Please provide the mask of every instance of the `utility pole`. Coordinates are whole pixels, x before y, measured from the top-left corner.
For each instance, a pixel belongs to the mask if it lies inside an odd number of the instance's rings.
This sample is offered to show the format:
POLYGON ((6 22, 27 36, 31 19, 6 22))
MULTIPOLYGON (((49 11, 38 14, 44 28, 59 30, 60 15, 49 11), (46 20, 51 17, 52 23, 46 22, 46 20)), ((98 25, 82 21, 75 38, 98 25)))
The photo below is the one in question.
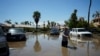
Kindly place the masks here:
POLYGON ((90 16, 90 12, 92 0, 90 0, 90 2, 88 12, 88 28, 89 30, 89 26, 90 16))

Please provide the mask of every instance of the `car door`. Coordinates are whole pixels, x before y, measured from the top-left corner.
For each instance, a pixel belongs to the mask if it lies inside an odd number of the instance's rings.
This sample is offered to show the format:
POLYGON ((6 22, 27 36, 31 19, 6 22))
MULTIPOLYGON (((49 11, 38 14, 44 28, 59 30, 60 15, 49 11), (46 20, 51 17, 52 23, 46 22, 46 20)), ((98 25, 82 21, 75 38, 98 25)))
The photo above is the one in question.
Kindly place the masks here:
POLYGON ((77 29, 75 28, 76 29, 72 29, 72 36, 75 37, 77 36, 77 29))
POLYGON ((77 38, 78 34, 78 29, 76 29, 75 31, 75 35, 77 38))
POLYGON ((74 29, 74 37, 78 36, 77 35, 77 29, 74 29))

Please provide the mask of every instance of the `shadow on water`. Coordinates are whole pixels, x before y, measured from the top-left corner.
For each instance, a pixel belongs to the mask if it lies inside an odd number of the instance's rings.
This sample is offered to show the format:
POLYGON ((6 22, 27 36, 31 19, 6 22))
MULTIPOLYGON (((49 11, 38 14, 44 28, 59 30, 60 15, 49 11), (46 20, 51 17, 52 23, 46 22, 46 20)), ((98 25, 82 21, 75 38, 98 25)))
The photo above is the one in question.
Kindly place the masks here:
POLYGON ((26 46, 26 42, 25 41, 21 41, 19 42, 8 42, 10 48, 24 48, 26 46))
POLYGON ((63 47, 61 48, 62 52, 62 56, 69 56, 69 53, 67 48, 63 47))
POLYGON ((36 39, 34 47, 34 51, 36 52, 40 52, 41 50, 41 46, 38 40, 38 33, 36 33, 36 39))

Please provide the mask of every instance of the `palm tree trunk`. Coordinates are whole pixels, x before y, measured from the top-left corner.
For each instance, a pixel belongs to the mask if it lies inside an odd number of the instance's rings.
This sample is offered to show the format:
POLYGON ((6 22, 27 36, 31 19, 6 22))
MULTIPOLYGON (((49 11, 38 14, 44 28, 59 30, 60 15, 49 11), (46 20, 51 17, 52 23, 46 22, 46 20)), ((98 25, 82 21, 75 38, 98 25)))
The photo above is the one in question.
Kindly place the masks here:
POLYGON ((89 25, 90 17, 90 11, 92 0, 90 0, 90 2, 88 12, 88 27, 89 29, 89 25))
POLYGON ((38 24, 36 24, 36 33, 38 29, 38 24))

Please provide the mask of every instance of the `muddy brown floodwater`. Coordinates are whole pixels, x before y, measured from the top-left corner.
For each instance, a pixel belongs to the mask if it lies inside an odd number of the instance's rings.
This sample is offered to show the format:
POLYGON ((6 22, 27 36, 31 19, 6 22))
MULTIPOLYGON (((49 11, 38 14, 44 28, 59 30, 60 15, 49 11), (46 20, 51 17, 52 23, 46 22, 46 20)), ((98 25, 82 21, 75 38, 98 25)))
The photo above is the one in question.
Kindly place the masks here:
POLYGON ((58 36, 53 36, 41 33, 42 34, 38 33, 37 35, 35 34, 27 34, 27 39, 26 41, 12 42, 8 42, 10 51, 10 56, 100 56, 100 40, 99 35, 93 35, 99 38, 95 38, 83 39, 85 40, 81 39, 78 39, 74 37, 72 37, 68 44, 69 47, 68 48, 64 47, 61 46, 62 37, 62 33, 58 36), (76 47, 77 48, 72 48, 72 47, 76 47))

